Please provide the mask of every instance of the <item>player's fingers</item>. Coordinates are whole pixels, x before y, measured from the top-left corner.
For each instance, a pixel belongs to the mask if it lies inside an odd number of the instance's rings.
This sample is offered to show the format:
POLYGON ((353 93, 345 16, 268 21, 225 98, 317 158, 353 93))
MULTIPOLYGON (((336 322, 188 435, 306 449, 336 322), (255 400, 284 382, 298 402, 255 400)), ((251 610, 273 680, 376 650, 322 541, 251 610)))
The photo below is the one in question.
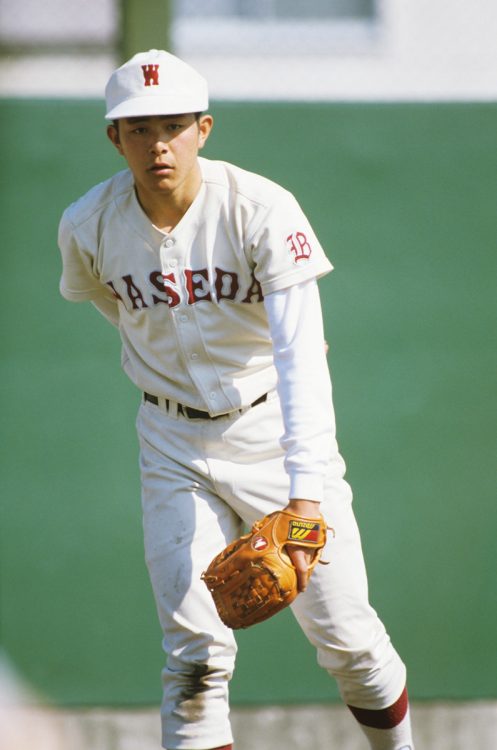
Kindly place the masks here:
POLYGON ((296 570, 298 591, 301 592, 306 589, 309 576, 309 566, 312 559, 312 554, 308 549, 294 546, 287 546, 287 552, 296 570))

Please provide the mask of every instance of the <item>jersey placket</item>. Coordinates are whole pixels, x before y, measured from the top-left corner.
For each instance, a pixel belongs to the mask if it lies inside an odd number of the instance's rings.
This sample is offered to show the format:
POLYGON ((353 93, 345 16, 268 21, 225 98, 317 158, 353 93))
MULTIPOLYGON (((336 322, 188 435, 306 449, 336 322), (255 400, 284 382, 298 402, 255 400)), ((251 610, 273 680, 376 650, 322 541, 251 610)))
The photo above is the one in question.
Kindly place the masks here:
POLYGON ((166 276, 174 276, 179 289, 180 304, 170 308, 171 316, 178 344, 183 355, 183 360, 190 376, 201 395, 208 410, 214 414, 229 411, 233 408, 231 404, 224 395, 215 368, 210 364, 210 357, 203 339, 194 304, 188 304, 188 294, 185 290, 185 285, 180 280, 180 275, 184 276, 185 258, 179 242, 171 235, 167 235, 161 244, 160 254, 162 273, 166 276))

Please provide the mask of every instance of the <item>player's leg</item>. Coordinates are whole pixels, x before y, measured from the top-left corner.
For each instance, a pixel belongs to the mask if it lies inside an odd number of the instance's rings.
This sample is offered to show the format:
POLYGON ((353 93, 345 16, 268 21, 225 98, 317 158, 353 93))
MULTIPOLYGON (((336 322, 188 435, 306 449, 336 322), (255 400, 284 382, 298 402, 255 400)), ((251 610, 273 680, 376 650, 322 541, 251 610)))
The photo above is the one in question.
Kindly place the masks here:
POLYGON ((140 456, 145 552, 160 621, 164 634, 164 649, 168 655, 167 664, 163 672, 163 702, 161 711, 163 728, 163 745, 167 750, 230 747, 232 735, 228 717, 228 684, 234 668, 236 645, 232 632, 221 623, 209 592, 200 577, 212 557, 240 532, 239 520, 235 513, 212 492, 202 474, 197 445, 201 437, 201 425, 189 425, 186 420, 169 418, 156 406, 145 404, 140 409, 137 425, 140 442, 140 456))
POLYGON ((320 509, 335 533, 330 535, 322 557, 331 564, 317 566, 306 591, 297 598, 292 606, 293 612, 310 641, 316 646, 319 664, 335 677, 344 700, 366 735, 373 750, 414 750, 409 718, 405 667, 376 612, 369 604, 367 578, 359 533, 351 504, 352 497, 350 489, 340 476, 331 475, 328 481, 326 497, 320 509))
MULTIPOLYGON (((330 559, 330 565, 316 567, 306 592, 299 595, 292 606, 297 619, 310 641, 316 646, 320 665, 336 678, 342 695, 368 736, 373 748, 384 750, 411 749, 408 715, 405 711, 405 668, 380 620, 368 601, 368 587, 359 533, 352 509, 352 493, 347 483, 343 480, 344 464, 338 453, 330 461, 330 471, 325 500, 320 508, 329 525, 335 529, 335 536, 331 533, 322 559, 330 559), (395 736, 395 727, 399 727, 403 740, 399 745, 395 736)), ((211 445, 212 469, 217 474, 217 484, 226 500, 248 524, 263 515, 285 506, 288 499, 288 478, 284 469, 279 439, 283 431, 278 400, 273 398, 266 403, 256 407, 227 428, 223 435, 224 453, 211 445)))

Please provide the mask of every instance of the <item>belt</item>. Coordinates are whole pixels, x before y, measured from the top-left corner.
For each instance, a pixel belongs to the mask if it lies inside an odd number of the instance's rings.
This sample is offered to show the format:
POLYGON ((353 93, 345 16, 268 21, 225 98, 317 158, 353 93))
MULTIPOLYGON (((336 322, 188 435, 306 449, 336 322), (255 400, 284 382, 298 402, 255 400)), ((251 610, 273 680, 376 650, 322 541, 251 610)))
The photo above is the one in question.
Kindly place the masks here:
MULTIPOLYGON (((177 408, 178 414, 182 414, 190 419, 206 419, 213 420, 228 416, 236 412, 234 412, 221 414, 212 416, 206 411, 200 410, 178 403, 177 408)), ((155 405, 159 405, 159 398, 148 393, 144 392, 144 400, 149 402, 155 405)), ((266 401, 268 396, 267 392, 251 403, 249 408, 253 407, 266 401)), ((166 409, 169 409, 169 399, 165 399, 166 409)), ((242 412, 240 408, 237 412, 242 412)))

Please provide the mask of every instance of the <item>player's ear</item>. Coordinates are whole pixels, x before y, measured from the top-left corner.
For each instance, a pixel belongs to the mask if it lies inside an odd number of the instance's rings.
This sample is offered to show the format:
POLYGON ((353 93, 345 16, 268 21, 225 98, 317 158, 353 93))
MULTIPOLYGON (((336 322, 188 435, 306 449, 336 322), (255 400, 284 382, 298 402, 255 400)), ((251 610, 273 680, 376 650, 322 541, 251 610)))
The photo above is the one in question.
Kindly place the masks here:
POLYGON ((213 125, 213 117, 208 114, 204 115, 201 115, 198 120, 198 132, 199 130, 198 145, 199 149, 203 148, 212 129, 213 125))
POLYGON ((107 136, 112 143, 121 155, 123 155, 122 147, 120 142, 119 133, 118 129, 115 124, 109 124, 106 131, 107 132, 107 136))

